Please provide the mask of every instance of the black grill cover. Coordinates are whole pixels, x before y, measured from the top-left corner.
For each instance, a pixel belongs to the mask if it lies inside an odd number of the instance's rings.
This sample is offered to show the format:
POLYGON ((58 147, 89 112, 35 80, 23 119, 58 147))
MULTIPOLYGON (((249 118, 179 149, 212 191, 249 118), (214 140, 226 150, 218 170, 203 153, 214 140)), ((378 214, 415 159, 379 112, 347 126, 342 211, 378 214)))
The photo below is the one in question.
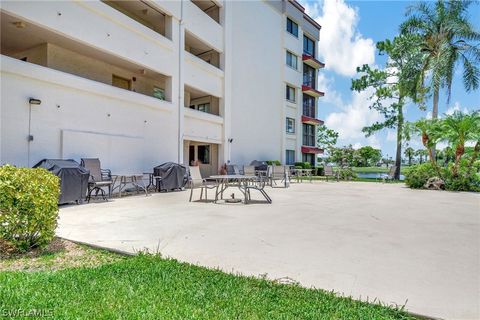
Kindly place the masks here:
POLYGON ((154 166, 153 172, 155 177, 160 177, 159 184, 157 184, 160 191, 166 191, 178 189, 182 189, 188 181, 187 170, 185 166, 172 162, 168 162, 155 167, 154 166))
POLYGON ((85 198, 89 179, 89 171, 73 160, 51 159, 43 159, 33 167, 36 168, 44 168, 56 175, 60 178, 60 187, 61 191, 59 200, 59 204, 61 204, 76 201, 81 201, 85 198))
POLYGON ((255 166, 255 170, 267 170, 268 165, 267 164, 265 161, 259 161, 255 160, 250 163, 251 166, 255 166))

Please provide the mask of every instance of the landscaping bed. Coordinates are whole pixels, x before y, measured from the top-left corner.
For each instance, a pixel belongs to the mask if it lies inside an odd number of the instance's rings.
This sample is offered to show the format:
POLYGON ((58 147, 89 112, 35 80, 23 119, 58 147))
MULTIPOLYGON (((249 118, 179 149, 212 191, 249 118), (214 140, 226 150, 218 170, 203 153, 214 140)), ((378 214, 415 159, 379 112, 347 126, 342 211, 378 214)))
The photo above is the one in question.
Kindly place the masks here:
POLYGON ((304 288, 294 284, 281 284, 263 279, 227 274, 220 271, 199 267, 169 259, 163 259, 157 255, 140 255, 129 257, 77 245, 67 241, 56 239, 54 247, 61 249, 4 260, 0 265, 0 284, 0 312, 12 315, 20 309, 23 315, 30 311, 62 319, 160 319, 349 319, 414 319, 400 309, 362 302, 347 298, 339 297, 333 293, 321 290, 304 288))

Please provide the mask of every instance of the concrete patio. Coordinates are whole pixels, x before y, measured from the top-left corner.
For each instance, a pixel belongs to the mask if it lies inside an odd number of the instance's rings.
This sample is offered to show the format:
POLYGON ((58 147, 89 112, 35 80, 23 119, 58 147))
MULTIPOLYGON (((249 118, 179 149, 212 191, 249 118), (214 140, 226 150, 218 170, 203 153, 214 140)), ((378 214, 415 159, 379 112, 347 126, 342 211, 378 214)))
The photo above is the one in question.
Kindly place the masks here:
MULTIPOLYGON (((180 260, 248 275, 266 275, 273 279, 289 277, 308 287, 313 286, 363 299, 377 299, 388 304, 405 304, 409 311, 435 317, 450 319, 480 319, 480 198, 479 194, 411 190, 400 184, 313 182, 293 185, 287 189, 267 189, 274 204, 221 204, 188 202, 189 191, 128 197, 104 203, 61 207, 58 235, 68 239, 129 252, 133 252, 146 248, 180 260)), ((261 196, 252 194, 252 198, 261 196)))

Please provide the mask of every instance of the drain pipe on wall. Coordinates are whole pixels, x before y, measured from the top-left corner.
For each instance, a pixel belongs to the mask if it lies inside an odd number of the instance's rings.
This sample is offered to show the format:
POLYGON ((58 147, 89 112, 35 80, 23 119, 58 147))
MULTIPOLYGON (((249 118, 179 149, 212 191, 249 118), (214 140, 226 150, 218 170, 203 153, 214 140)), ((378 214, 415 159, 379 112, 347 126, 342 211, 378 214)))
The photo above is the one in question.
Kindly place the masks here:
POLYGON ((179 32, 178 62, 178 68, 179 72, 178 77, 178 107, 179 105, 178 112, 178 164, 183 163, 183 155, 182 157, 183 151, 183 103, 182 94, 183 90, 182 86, 183 78, 183 72, 182 68, 183 64, 183 56, 182 51, 183 53, 184 39, 183 28, 184 0, 180 0, 181 8, 178 32, 179 32))
POLYGON ((34 139, 33 135, 31 133, 31 127, 32 109, 32 105, 39 105, 41 104, 41 100, 33 98, 29 98, 29 102, 28 100, 29 106, 28 124, 27 149, 27 167, 30 167, 31 144, 34 139))

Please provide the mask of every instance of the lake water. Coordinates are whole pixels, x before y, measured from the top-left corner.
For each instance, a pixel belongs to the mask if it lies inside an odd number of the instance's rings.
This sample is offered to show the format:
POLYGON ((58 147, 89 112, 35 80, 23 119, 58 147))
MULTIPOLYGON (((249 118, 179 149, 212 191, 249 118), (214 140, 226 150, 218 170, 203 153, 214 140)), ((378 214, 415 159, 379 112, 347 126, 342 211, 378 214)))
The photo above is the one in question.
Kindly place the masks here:
MULTIPOLYGON (((357 177, 359 178, 376 179, 381 179, 381 175, 383 174, 387 174, 388 173, 376 172, 357 172, 357 177)), ((404 175, 400 175, 400 180, 404 180, 405 179, 404 175)))

